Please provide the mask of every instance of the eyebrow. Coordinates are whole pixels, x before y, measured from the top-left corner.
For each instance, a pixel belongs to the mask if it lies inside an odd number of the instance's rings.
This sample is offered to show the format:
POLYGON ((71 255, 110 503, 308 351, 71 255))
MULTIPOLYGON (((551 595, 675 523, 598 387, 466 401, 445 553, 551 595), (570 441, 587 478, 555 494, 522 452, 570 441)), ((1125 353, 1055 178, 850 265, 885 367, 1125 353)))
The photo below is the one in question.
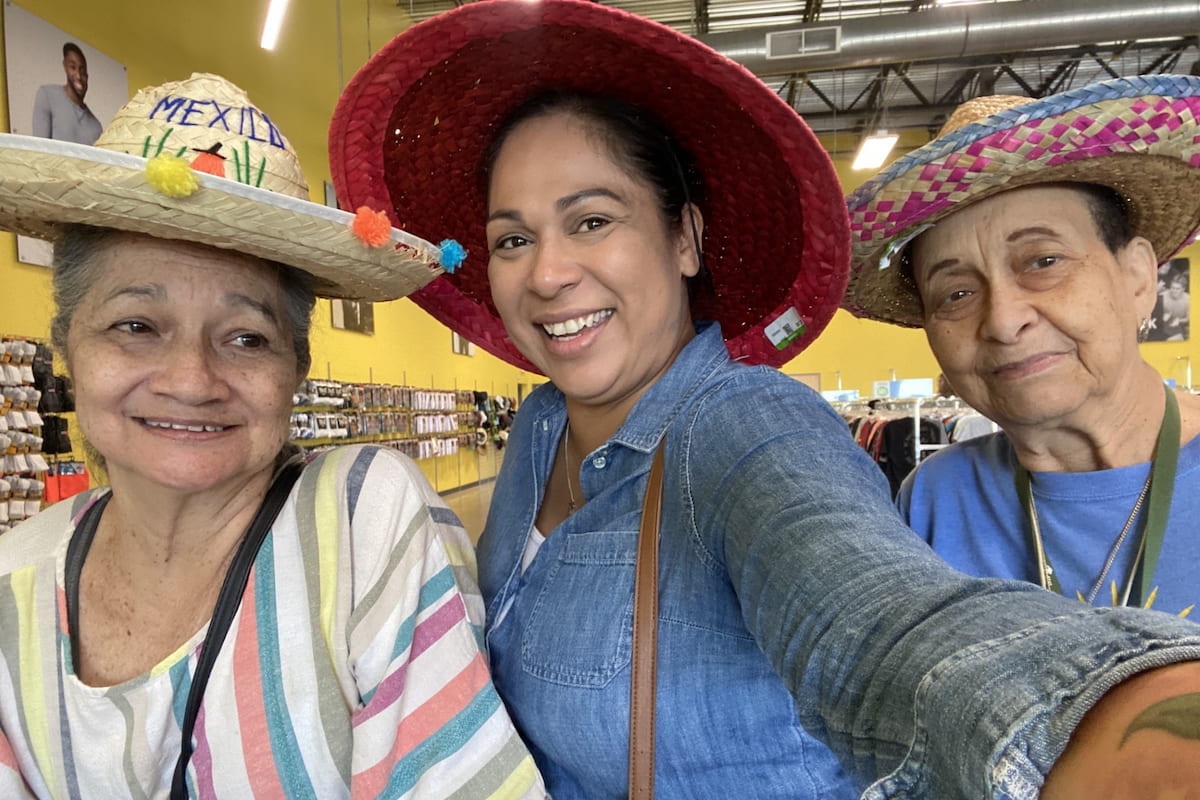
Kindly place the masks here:
POLYGON ((919 284, 930 279, 940 271, 958 264, 959 259, 953 257, 938 261, 926 270, 922 279, 916 280, 917 270, 915 263, 913 267, 913 276, 915 281, 919 284))
MULTIPOLYGON (((1012 243, 1031 236, 1047 236, 1056 237, 1061 234, 1051 228, 1043 226, 1029 226, 1012 231, 1005 239, 1005 243, 1012 243)), ((954 265, 958 262, 957 258, 951 257, 937 262, 927 269, 924 278, 929 279, 939 271, 954 265)), ((914 266, 914 276, 916 271, 914 266)))
MULTIPOLYGON (((164 287, 158 284, 142 285, 121 287, 106 295, 103 302, 108 302, 121 297, 131 297, 148 299, 160 302, 166 300, 166 292, 164 287)), ((223 294, 223 301, 230 306, 248 308, 259 313, 274 323, 279 324, 279 317, 272 307, 247 295, 235 292, 223 294)))
POLYGON ((1012 232, 1007 236, 1005 241, 1010 243, 1031 235, 1052 236, 1056 236, 1061 235, 1052 228, 1041 226, 1030 226, 1024 228, 1018 229, 1012 232))
POLYGON ((165 296, 165 288, 158 284, 150 284, 146 285, 119 287, 108 294, 103 298, 103 302, 107 303, 115 299, 126 296, 156 300, 162 300, 165 296))
MULTIPOLYGON (((555 203, 555 210, 560 213, 565 211, 574 205, 586 199, 594 197, 605 197, 621 203, 626 203, 625 199, 617 193, 609 189, 601 187, 594 187, 575 192, 558 199, 555 203)), ((487 221, 489 223, 498 219, 508 219, 519 222, 522 218, 520 213, 513 209, 498 209, 488 216, 487 221)))
POLYGON ((274 309, 268 305, 260 301, 243 294, 237 293, 227 293, 223 298, 229 305, 249 308, 258 312, 275 324, 279 324, 279 318, 274 309))
POLYGON ((595 187, 576 192, 559 199, 555 204, 556 210, 561 212, 582 201, 594 197, 606 197, 618 202, 624 203, 624 199, 614 191, 601 187, 595 187))

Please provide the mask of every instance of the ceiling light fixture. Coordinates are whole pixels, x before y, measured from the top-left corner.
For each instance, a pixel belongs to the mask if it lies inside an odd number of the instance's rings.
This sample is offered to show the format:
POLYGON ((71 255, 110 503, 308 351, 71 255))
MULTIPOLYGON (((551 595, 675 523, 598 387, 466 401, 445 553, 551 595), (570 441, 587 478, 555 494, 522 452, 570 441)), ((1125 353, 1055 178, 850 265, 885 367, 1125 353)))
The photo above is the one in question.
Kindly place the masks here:
POLYGON ((852 165, 852 170, 876 169, 882 166, 884 162, 898 141, 898 134, 889 132, 885 130, 877 130, 875 133, 865 136, 861 142, 852 165))
POLYGON ((274 50, 277 43, 281 27, 286 13, 289 0, 270 0, 267 16, 264 25, 260 45, 264 50, 274 50))

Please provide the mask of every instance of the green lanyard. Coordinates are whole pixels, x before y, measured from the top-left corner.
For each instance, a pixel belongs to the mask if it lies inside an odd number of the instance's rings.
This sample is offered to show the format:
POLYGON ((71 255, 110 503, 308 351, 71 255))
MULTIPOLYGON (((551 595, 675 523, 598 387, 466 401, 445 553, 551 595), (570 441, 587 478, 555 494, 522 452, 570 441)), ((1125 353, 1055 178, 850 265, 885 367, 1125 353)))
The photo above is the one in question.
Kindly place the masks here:
MULTIPOLYGON (((1139 548, 1121 602, 1127 602, 1136 585, 1139 606, 1146 604, 1148 587, 1153 587, 1155 571, 1162 548, 1174 488, 1180 445, 1180 418, 1177 400, 1173 392, 1164 386, 1166 401, 1149 480, 1149 502, 1139 548)), ((1061 586, 1045 551, 1032 498, 1030 472, 1019 465, 1015 477, 1017 492, 1029 522, 1030 542, 1036 558, 1039 583, 1045 588, 1063 594, 1061 586)))

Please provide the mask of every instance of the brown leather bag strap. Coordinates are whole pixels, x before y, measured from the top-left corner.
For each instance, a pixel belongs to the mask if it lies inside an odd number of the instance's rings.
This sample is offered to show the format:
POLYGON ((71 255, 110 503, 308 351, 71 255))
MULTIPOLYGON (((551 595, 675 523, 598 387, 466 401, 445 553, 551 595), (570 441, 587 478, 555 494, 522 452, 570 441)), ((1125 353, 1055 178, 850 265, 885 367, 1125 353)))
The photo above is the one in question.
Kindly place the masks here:
POLYGON ((629 800, 652 800, 654 793, 656 660, 657 653, 659 528, 661 515, 665 435, 654 456, 644 500, 638 543, 634 592, 629 764, 629 800))

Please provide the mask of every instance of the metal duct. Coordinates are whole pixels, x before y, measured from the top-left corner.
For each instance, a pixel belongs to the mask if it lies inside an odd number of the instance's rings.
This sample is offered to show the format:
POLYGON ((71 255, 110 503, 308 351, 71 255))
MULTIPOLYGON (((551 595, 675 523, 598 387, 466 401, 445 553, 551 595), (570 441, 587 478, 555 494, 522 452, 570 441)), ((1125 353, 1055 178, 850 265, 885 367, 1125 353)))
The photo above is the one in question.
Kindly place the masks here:
POLYGON ((761 76, 871 66, 887 63, 952 59, 970 56, 1016 52, 1092 43, 1187 36, 1200 33, 1200 0, 1028 0, 1024 2, 959 6, 849 20, 845 22, 741 30, 697 37, 702 41, 761 76))

